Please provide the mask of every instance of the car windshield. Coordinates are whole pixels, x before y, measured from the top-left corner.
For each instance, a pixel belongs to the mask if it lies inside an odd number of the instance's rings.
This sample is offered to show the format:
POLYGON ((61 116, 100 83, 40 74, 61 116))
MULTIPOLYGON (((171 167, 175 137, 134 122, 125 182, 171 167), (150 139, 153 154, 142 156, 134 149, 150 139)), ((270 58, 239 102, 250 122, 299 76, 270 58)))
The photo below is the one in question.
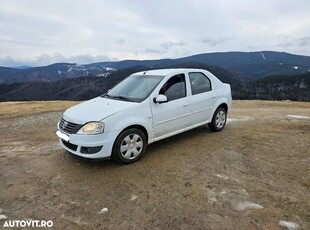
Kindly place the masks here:
POLYGON ((146 99, 161 81, 163 80, 164 76, 156 75, 132 75, 127 78, 121 82, 104 95, 103 96, 103 97, 108 98, 119 100, 129 101, 136 102, 141 102, 146 99))

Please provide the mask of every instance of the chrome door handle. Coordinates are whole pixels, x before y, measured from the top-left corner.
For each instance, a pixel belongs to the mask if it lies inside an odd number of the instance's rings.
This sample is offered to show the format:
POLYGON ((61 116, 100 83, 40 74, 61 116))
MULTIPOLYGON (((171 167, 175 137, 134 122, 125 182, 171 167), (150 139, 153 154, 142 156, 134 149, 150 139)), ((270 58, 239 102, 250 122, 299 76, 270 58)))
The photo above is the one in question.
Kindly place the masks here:
POLYGON ((182 107, 186 107, 190 104, 187 103, 182 105, 184 106, 182 107))

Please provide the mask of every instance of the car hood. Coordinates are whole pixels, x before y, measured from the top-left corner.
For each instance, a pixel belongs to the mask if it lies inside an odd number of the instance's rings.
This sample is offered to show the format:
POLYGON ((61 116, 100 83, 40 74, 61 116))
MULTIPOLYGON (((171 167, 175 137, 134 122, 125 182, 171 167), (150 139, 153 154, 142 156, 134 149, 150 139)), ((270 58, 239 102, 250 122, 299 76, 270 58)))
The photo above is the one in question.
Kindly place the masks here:
POLYGON ((124 110, 136 104, 135 102, 130 102, 110 99, 101 97, 97 97, 88 101, 83 102, 68 109, 64 112, 63 117, 66 120, 74 123, 81 124, 92 121, 99 121, 114 114, 124 110))

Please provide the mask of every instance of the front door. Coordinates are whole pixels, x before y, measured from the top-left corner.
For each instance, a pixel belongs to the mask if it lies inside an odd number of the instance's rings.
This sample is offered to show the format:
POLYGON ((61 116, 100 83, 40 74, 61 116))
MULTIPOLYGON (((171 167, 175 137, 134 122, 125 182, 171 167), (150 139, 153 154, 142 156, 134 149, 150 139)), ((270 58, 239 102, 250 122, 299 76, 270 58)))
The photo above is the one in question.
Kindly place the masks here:
POLYGON ((162 87, 159 91, 159 94, 165 95, 168 99, 168 102, 164 103, 152 103, 151 108, 152 106, 154 133, 154 138, 159 138, 159 137, 180 132, 183 129, 189 127, 190 111, 189 100, 188 100, 186 87, 185 74, 179 74, 170 78, 162 87))

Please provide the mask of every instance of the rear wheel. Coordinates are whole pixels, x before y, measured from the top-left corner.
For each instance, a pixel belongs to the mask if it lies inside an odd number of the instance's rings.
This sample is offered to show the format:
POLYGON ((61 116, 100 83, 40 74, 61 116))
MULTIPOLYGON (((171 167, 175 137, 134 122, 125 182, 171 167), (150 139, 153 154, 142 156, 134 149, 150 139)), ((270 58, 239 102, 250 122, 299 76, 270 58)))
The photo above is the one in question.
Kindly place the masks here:
POLYGON ((146 137, 144 133, 139 129, 133 128, 123 131, 117 138, 113 148, 113 152, 112 155, 115 160, 122 164, 127 164, 135 162, 139 160, 145 151, 146 149, 146 137))
POLYGON ((223 108, 221 107, 217 109, 213 116, 211 123, 208 124, 209 128, 213 130, 214 131, 219 131, 223 130, 226 124, 227 116, 227 111, 223 108))

